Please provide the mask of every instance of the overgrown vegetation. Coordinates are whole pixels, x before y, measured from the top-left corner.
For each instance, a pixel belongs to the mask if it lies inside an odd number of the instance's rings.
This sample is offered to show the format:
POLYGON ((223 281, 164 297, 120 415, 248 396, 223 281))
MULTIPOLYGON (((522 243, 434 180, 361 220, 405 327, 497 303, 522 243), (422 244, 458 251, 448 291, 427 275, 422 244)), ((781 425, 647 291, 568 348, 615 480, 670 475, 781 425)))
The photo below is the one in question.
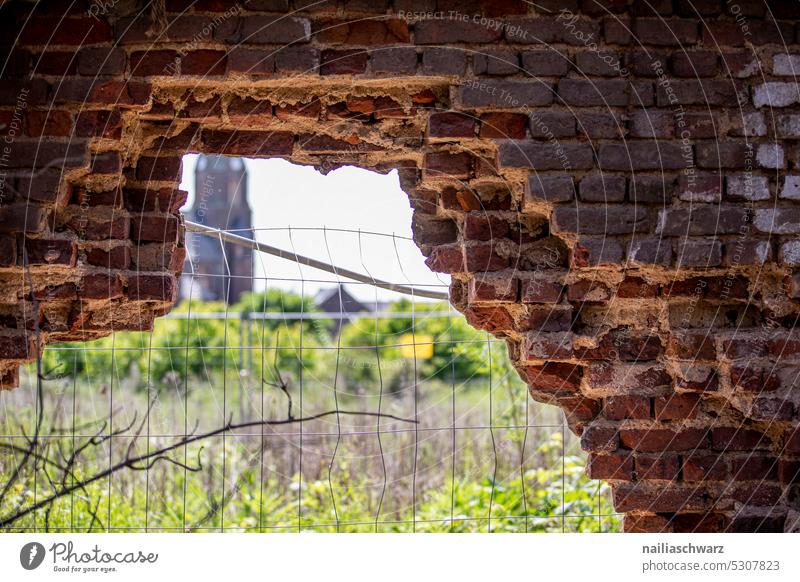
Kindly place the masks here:
MULTIPOLYGON (((620 525, 610 506, 607 487, 584 476, 584 459, 570 433, 563 428, 559 410, 534 404, 510 364, 504 345, 469 327, 461 317, 425 317, 425 312, 448 311, 447 305, 397 302, 387 309, 396 314, 414 313, 414 317, 357 319, 343 326, 339 335, 336 321, 240 318, 239 314, 315 312, 314 305, 289 292, 251 293, 235 306, 196 302, 179 306, 174 317, 157 321, 153 333, 121 333, 98 342, 48 348, 42 363, 43 423, 35 461, 27 463, 0 503, 0 518, 49 496, 63 483, 80 482, 130 455, 159 449, 188 433, 214 430, 232 420, 300 418, 335 410, 358 413, 333 415, 300 424, 295 422, 231 431, 181 447, 148 466, 113 473, 13 522, 7 530, 96 531, 201 531, 221 529, 239 531, 616 531, 620 525), (432 344, 431 357, 409 357, 408 334, 432 344), (60 469, 72 458, 68 473, 60 469)), ((0 439, 0 472, 6 480, 15 469, 36 426, 36 366, 28 367, 19 390, 0 396, 2 433, 26 438, 0 439)))

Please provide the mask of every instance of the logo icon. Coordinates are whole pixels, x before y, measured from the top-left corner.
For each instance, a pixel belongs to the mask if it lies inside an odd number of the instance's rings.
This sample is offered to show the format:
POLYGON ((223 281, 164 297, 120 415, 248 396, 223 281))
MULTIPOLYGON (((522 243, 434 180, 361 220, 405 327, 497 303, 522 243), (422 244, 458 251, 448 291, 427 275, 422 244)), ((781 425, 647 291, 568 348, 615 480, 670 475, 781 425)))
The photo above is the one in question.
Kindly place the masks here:
POLYGON ((40 566, 44 559, 46 554, 44 546, 37 542, 30 542, 23 546, 20 552, 20 562, 23 568, 27 570, 33 570, 40 566))

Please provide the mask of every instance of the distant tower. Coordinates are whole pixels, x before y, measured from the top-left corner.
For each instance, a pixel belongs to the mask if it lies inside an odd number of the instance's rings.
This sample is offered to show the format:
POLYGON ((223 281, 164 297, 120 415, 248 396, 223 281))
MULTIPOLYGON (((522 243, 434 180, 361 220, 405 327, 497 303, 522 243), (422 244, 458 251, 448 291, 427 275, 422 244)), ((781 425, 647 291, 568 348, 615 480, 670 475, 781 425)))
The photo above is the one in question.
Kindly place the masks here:
MULTIPOLYGON (((252 213, 247 200, 247 171, 241 159, 213 155, 207 156, 199 156, 195 171, 195 195, 192 207, 184 212, 187 220, 223 230, 230 230, 243 237, 252 238, 252 213)), ((231 304, 237 302, 242 294, 252 290, 253 263, 252 250, 230 243, 222 243, 209 236, 186 233, 187 258, 181 283, 181 297, 205 300, 225 301, 231 304)))

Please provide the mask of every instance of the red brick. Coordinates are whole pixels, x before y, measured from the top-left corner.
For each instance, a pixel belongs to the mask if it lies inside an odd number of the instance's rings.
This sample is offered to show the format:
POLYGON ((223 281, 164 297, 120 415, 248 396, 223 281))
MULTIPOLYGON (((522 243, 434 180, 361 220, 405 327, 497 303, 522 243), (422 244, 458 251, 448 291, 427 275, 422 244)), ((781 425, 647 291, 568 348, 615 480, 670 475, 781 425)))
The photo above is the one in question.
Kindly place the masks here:
POLYGON ((750 359, 766 355, 767 351, 767 346, 765 341, 758 337, 751 338, 745 337, 732 337, 734 338, 724 339, 721 343, 724 356, 731 360, 744 358, 749 360, 750 359))
POLYGON ((5 335, 0 335, 0 359, 11 360, 31 360, 36 358, 37 351, 36 348, 36 338, 32 335, 5 335))
POLYGON ((322 75, 359 74, 366 72, 368 57, 368 52, 363 50, 336 50, 328 49, 322 51, 321 60, 320 71, 322 75))
POLYGON ((464 229, 464 236, 465 240, 477 240, 481 241, 498 240, 506 237, 509 232, 509 226, 508 221, 502 218, 484 213, 468 213, 465 218, 464 229))
POLYGON ((465 152, 453 154, 446 152, 433 152, 425 155, 425 163, 424 170, 434 178, 441 177, 466 178, 470 177, 471 167, 471 156, 465 152))
POLYGON ((517 292, 519 284, 518 280, 514 278, 501 276, 500 277, 477 274, 469 280, 469 301, 515 301, 517 297, 517 292))
POLYGON ((691 419, 696 417, 698 412, 700 399, 698 395, 694 394, 674 394, 669 396, 664 396, 656 398, 654 402, 655 408, 655 418, 662 421, 667 420, 672 420, 691 419))
POLYGON ((583 374, 582 368, 573 364, 549 362, 538 366, 519 366, 518 371, 533 390, 555 394, 573 394, 578 390, 583 374))
POLYGON ((139 275, 131 278, 128 284, 128 297, 134 300, 145 300, 174 302, 177 297, 177 282, 173 276, 167 275, 139 275))
POLYGON ((674 451, 690 450, 703 447, 707 439, 706 431, 702 429, 683 429, 676 432, 670 429, 651 428, 653 429, 624 429, 620 431, 620 439, 622 446, 638 451, 645 452, 674 451))
POLYGON ((636 474, 637 480, 665 480, 674 481, 678 479, 680 467, 678 456, 659 454, 657 455, 637 455, 635 460, 636 474))
POLYGON ((713 449, 720 451, 746 451, 770 447, 772 443, 768 436, 757 431, 745 428, 725 427, 713 428, 711 437, 713 449))
POLYGON ((787 430, 784 434, 784 450, 786 453, 795 454, 800 453, 800 427, 794 427, 796 428, 787 430))
POLYGON ((131 222, 131 236, 132 240, 145 241, 174 242, 177 240, 178 232, 178 220, 173 216, 134 216, 131 222))
POLYGON ((17 250, 16 243, 16 239, 12 237, 0 236, 0 267, 12 267, 16 265, 17 250))
POLYGON ((508 265, 508 259, 500 256, 496 245, 491 243, 487 244, 472 245, 465 248, 465 263, 466 269, 470 272, 495 271, 505 269, 508 265))
POLYGON ((375 99, 375 119, 385 119, 390 118, 394 119, 403 118, 412 118, 416 113, 416 109, 412 107, 407 111, 401 104, 389 97, 382 96, 375 99))
POLYGON ((27 112, 26 119, 26 134, 32 137, 53 136, 69 136, 72 131, 72 116, 68 111, 54 110, 40 111, 32 110, 27 112))
POLYGON ((536 277, 528 279, 521 280, 521 300, 525 303, 555 303, 559 300, 563 287, 562 283, 547 281, 536 277))
POLYGON ((149 50, 147 51, 136 51, 130 54, 130 67, 132 75, 144 77, 151 76, 172 76, 177 74, 178 70, 179 56, 177 52, 170 50, 149 50))
POLYGON ((136 178, 140 180, 149 181, 179 181, 181 177, 182 162, 180 157, 141 157, 136 167, 136 178))
POLYGON ((121 136, 121 117, 118 110, 108 111, 84 110, 79 113, 75 125, 75 135, 79 137, 102 137, 112 139, 119 139, 121 136))
POLYGON ((649 488, 639 483, 629 484, 625 483, 614 489, 614 506, 617 511, 625 512, 638 510, 664 513, 681 512, 694 509, 705 509, 708 504, 705 492, 701 489, 694 487, 689 488, 669 487, 649 488))
POLYGON ((29 239, 24 240, 23 248, 28 263, 32 265, 56 265, 75 266, 77 257, 77 246, 75 241, 59 239, 29 239))
POLYGON ((429 118, 428 132, 431 137, 475 137, 475 132, 476 122, 475 118, 468 115, 456 112, 444 112, 432 114, 429 118))
POLYGON ((618 285, 616 295, 620 298, 632 298, 639 299, 656 297, 658 290, 657 285, 649 284, 639 277, 627 277, 618 285))
POLYGON ((584 451, 595 452, 613 452, 617 450, 619 443, 619 435, 616 428, 612 427, 594 425, 590 425, 581 436, 581 447, 584 451))
POLYGON ((130 263, 130 252, 128 247, 123 245, 113 247, 107 250, 100 248, 92 248, 87 250, 86 257, 87 263, 91 265, 121 270, 127 269, 130 263))
POLYGON ((514 328, 514 319, 505 307, 499 306, 484 307, 472 306, 465 312, 466 321, 476 328, 485 330, 491 333, 496 333, 508 330, 514 328))
POLYGON ((569 331, 572 326, 572 306, 554 308, 546 307, 534 307, 532 306, 528 308, 528 316, 524 323, 514 328, 523 331, 554 332, 560 332, 569 331))
POLYGON ((484 138, 517 139, 522 139, 526 137, 527 116, 523 114, 513 113, 487 113, 480 116, 481 122, 480 137, 484 138))
POLYGON ((589 280, 582 280, 568 286, 567 297, 569 301, 594 302, 600 302, 607 301, 611 296, 611 290, 603 283, 599 281, 589 280))
POLYGON ((36 17, 26 21, 20 32, 19 43, 23 45, 38 45, 46 43, 50 46, 66 45, 83 46, 111 41, 111 30, 109 25, 106 21, 87 16, 80 18, 36 17))
POLYGON ((226 71, 226 54, 224 51, 212 50, 193 50, 181 57, 181 75, 194 75, 203 76, 224 75, 226 71))
POLYGON ((668 533, 672 532, 672 527, 670 521, 666 518, 661 516, 655 515, 636 513, 629 513, 624 516, 623 527, 625 533, 668 533))
POLYGON ((607 398, 603 409, 603 415, 610 420, 647 419, 651 417, 651 410, 650 399, 642 396, 626 395, 620 395, 607 398))
POLYGON ((780 459, 778 466, 779 479, 781 483, 787 485, 800 483, 800 461, 796 460, 780 459))
POLYGON ((778 460, 774 457, 749 454, 748 455, 734 458, 730 462, 732 478, 738 481, 752 480, 761 481, 775 481, 778 477, 778 460))
POLYGON ((626 454, 590 454, 587 463, 587 474, 590 479, 617 480, 622 480, 629 481, 632 479, 634 463, 632 455, 626 454))
POLYGON ((432 251, 430 256, 425 260, 425 264, 434 272, 452 273, 464 271, 464 258, 462 250, 460 246, 437 246, 432 251))
POLYGON ((294 146, 294 135, 289 132, 270 132, 215 130, 203 130, 202 135, 202 140, 205 146, 204 150, 208 153, 216 153, 228 155, 251 156, 287 156, 291 154, 294 146))
POLYGON ((682 473, 684 481, 726 481, 729 477, 729 473, 724 459, 719 455, 700 452, 696 452, 685 457, 682 468, 682 473))
POLYGON ((80 298, 87 299, 115 299, 123 296, 123 285, 118 275, 104 274, 93 274, 82 277, 78 286, 78 292, 80 298))

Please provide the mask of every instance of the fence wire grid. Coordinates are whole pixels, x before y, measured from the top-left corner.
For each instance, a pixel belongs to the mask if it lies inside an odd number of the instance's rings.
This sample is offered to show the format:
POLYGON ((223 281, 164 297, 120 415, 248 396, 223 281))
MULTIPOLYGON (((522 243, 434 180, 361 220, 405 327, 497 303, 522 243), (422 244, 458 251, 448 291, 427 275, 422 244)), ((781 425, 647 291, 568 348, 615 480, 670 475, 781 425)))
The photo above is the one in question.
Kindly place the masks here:
MULTIPOLYGON (((584 476, 584 458, 559 409, 534 403, 510 362, 504 342, 472 328, 448 303, 380 290, 366 281, 355 281, 298 266, 296 277, 271 276, 262 252, 254 252, 255 269, 248 282, 254 290, 229 303, 198 299, 197 290, 207 278, 224 277, 228 286, 233 279, 222 236, 193 234, 219 245, 226 259, 221 273, 198 273, 189 259, 182 286, 183 301, 148 332, 120 332, 99 341, 48 346, 41 358, 22 369, 20 388, 0 395, 0 528, 4 531, 92 532, 307 531, 330 532, 532 532, 619 531, 621 517, 613 512, 607 485, 584 476), (342 294, 373 298, 356 309, 321 310, 311 288, 328 287, 336 305, 348 305, 342 294)), ((361 257, 364 275, 379 271, 365 261, 363 247, 388 237, 395 249, 414 242, 398 235, 337 230, 361 257)), ((311 235, 322 237, 328 261, 333 256, 325 229, 287 229, 289 242, 311 235)), ((394 284, 447 294, 447 283, 425 287, 403 277, 394 284)), ((260 229, 225 231, 257 241, 260 229)), ((405 273, 397 251, 398 272, 405 273)))

